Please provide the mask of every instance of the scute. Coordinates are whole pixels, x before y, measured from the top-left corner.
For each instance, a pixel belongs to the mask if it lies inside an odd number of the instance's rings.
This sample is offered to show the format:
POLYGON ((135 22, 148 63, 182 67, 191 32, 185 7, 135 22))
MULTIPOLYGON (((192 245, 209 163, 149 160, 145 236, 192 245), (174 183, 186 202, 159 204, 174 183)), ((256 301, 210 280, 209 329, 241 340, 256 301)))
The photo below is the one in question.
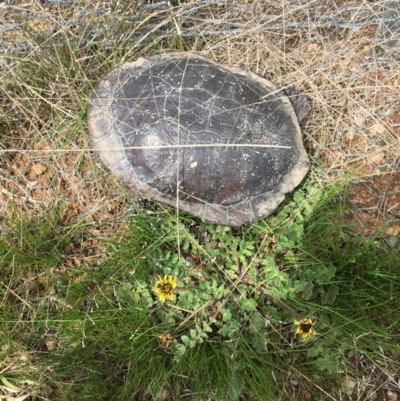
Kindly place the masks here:
POLYGON ((255 222, 273 212, 286 195, 299 184, 309 169, 309 161, 302 142, 300 129, 295 112, 288 98, 270 82, 254 73, 218 63, 190 53, 170 53, 136 60, 113 69, 99 81, 91 97, 88 113, 88 124, 93 146, 106 166, 120 178, 138 195, 175 207, 178 196, 179 208, 211 222, 232 226, 255 222), (126 175, 119 166, 128 165, 126 175))

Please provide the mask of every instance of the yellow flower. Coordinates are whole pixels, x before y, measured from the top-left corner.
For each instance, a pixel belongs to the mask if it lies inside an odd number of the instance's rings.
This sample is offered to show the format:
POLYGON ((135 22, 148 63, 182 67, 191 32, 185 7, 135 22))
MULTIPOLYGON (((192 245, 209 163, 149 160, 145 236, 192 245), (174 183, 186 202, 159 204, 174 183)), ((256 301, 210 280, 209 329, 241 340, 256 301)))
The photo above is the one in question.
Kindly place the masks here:
POLYGON ((269 239, 269 241, 266 247, 266 253, 271 253, 276 251, 277 247, 277 241, 275 235, 271 236, 273 237, 268 237, 269 239))
POLYGON ((174 300, 176 296, 173 292, 177 285, 176 277, 175 277, 171 275, 165 275, 164 278, 158 277, 159 279, 156 283, 156 285, 154 291, 158 294, 160 299, 162 302, 174 300))
POLYGON ((294 324, 299 327, 297 327, 296 334, 301 335, 302 335, 303 342, 304 341, 308 340, 309 338, 318 334, 318 333, 313 327, 315 323, 309 319, 305 318, 300 321, 294 321, 294 324))

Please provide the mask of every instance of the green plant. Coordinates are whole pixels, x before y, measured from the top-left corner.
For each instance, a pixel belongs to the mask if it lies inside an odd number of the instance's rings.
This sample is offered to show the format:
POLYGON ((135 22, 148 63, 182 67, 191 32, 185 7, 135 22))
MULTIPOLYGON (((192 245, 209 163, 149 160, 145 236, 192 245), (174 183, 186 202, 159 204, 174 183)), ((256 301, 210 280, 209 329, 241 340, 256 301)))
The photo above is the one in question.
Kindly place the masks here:
MULTIPOLYGON (((240 344, 245 344, 261 359, 266 352, 278 352, 282 337, 293 344, 293 350, 313 362, 317 369, 333 374, 338 371, 344 356, 354 353, 354 337, 362 336, 363 328, 354 316, 354 310, 345 306, 356 295, 346 275, 361 274, 367 282, 365 275, 377 275, 377 267, 370 264, 379 262, 382 266, 378 270, 386 272, 381 283, 386 288, 381 293, 393 294, 397 275, 390 266, 397 256, 389 254, 364 238, 355 236, 347 229, 343 211, 345 207, 339 195, 340 187, 325 192, 320 186, 306 182, 290 201, 268 220, 240 230, 208 224, 202 224, 189 230, 175 222, 175 218, 166 216, 159 224, 159 234, 163 236, 180 229, 179 235, 168 239, 160 248, 149 247, 144 257, 150 262, 153 274, 171 274, 177 277, 177 301, 161 303, 154 292, 155 279, 151 272, 140 280, 129 280, 118 289, 118 299, 126 305, 146 308, 153 318, 155 326, 160 328, 160 336, 169 334, 163 348, 178 363, 192 350, 209 343, 230 355, 227 392, 235 400, 245 391, 247 370, 240 344), (307 317, 316 324, 310 335, 304 336, 309 341, 301 341, 301 335, 295 339, 293 322, 307 317)), ((365 352, 371 344, 360 339, 357 344, 365 352)), ((373 324, 370 329, 376 336, 382 331, 373 324)), ((388 347, 395 352, 397 347, 388 347)))

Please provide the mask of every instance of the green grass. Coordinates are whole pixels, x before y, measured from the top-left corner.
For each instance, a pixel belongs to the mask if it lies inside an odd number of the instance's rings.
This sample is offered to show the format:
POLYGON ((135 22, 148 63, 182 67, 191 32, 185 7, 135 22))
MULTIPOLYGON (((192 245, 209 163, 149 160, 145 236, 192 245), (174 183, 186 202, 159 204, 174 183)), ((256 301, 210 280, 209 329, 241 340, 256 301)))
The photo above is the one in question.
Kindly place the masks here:
POLYGON ((301 400, 308 391, 318 395, 318 399, 328 399, 323 391, 338 397, 344 386, 344 373, 362 384, 366 376, 384 372, 388 375, 399 351, 399 271, 400 255, 385 248, 381 243, 358 236, 348 226, 345 206, 336 193, 342 188, 323 189, 307 181, 294 197, 298 200, 287 203, 271 218, 240 230, 215 226, 184 216, 178 222, 170 209, 153 206, 151 215, 139 208, 135 209, 122 234, 108 240, 97 238, 95 245, 103 252, 95 256, 74 256, 79 263, 71 263, 72 243, 82 241, 89 226, 82 221, 60 226, 55 218, 26 220, 16 213, 11 220, 3 220, 6 234, 0 243, 2 315, 1 328, 2 369, 12 366, 1 375, 10 386, 52 399, 68 400, 72 399, 109 400, 154 399, 160 391, 187 399, 264 399, 301 400), (166 274, 176 275, 181 288, 177 302, 159 303, 153 290, 155 279, 166 274), (316 321, 317 336, 306 342, 294 334, 293 319, 308 317, 316 321), (167 332, 172 335, 173 341, 167 346, 158 338, 167 332), (274 234, 278 246, 272 252, 266 243, 274 234), (248 276, 240 276, 246 269, 248 276))

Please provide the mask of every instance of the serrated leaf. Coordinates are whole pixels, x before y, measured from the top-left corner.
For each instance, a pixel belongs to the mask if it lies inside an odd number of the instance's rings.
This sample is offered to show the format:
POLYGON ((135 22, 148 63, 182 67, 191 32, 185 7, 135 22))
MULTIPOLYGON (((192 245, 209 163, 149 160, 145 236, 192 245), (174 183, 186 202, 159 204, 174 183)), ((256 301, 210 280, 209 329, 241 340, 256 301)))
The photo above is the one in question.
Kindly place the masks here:
POLYGON ((189 241, 186 239, 184 239, 181 245, 181 249, 184 251, 185 251, 189 249, 191 244, 190 241, 189 241))
MULTIPOLYGON (((286 234, 288 238, 289 239, 293 241, 298 241, 303 237, 304 233, 304 229, 303 225, 297 224, 292 224, 289 228, 286 234)), ((302 216, 301 219, 303 219, 302 216)))
POLYGON ((239 269, 238 265, 234 262, 227 261, 226 266, 230 268, 228 269, 235 273, 236 273, 240 270, 239 269))
POLYGON ((200 332, 197 338, 198 340, 199 338, 200 342, 203 342, 203 339, 208 339, 208 336, 206 332, 202 331, 203 332, 200 332))
POLYGON ((180 293, 177 304, 181 307, 187 309, 189 309, 193 302, 193 295, 191 292, 187 291, 180 293))
POLYGON ((186 335, 182 335, 181 337, 181 341, 186 345, 188 345, 190 340, 190 338, 186 335))
POLYGON ((253 348, 258 352, 262 352, 266 350, 266 346, 267 340, 264 338, 260 336, 255 336, 254 338, 253 336, 252 344, 253 348))
POLYGON ((240 304, 243 310, 248 311, 254 310, 256 308, 257 304, 257 303, 254 299, 250 299, 242 298, 240 302, 240 304))
POLYGON ((221 284, 220 287, 217 288, 215 292, 215 296, 219 299, 224 296, 224 295, 226 291, 225 291, 226 289, 224 284, 221 284))
POLYGON ((324 295, 322 299, 322 303, 325 304, 331 305, 334 303, 339 292, 339 287, 334 285, 331 285, 328 289, 328 290, 324 295))
POLYGON ((230 397, 233 400, 237 400, 244 386, 244 378, 241 376, 232 376, 229 381, 228 385, 228 389, 230 397))
POLYGON ((232 320, 223 325, 219 331, 219 334, 223 335, 221 336, 230 337, 228 338, 236 337, 240 330, 240 324, 237 322, 232 320))
POLYGON ((318 276, 316 277, 316 281, 320 284, 328 283, 334 276, 336 272, 336 270, 335 266, 331 265, 326 267, 323 269, 319 269, 318 276))
POLYGON ((308 281, 303 288, 303 294, 302 298, 303 298, 306 300, 310 299, 310 298, 313 294, 314 284, 310 281, 308 281))
POLYGON ((206 332, 212 333, 211 332, 213 331, 211 327, 204 321, 203 322, 203 331, 206 332))
POLYGON ((178 359, 186 352, 186 348, 185 345, 181 344, 177 344, 175 345, 174 354, 175 358, 178 359))
POLYGON ((232 314, 230 310, 228 309, 224 309, 220 310, 220 311, 222 315, 222 320, 225 322, 227 322, 231 320, 232 318, 232 314))
POLYGON ((150 308, 153 303, 153 299, 148 295, 147 297, 143 298, 142 299, 142 305, 147 308, 150 308))
POLYGON ((266 273, 271 271, 271 269, 275 269, 276 267, 275 259, 273 255, 267 255, 262 259, 262 263, 264 267, 264 272, 266 273))
POLYGON ((250 268, 248 273, 250 277, 249 282, 251 284, 255 284, 258 282, 257 277, 258 271, 256 267, 258 264, 256 260, 255 261, 254 259, 253 264, 250 268))
POLYGON ((250 317, 250 323, 249 328, 250 332, 254 333, 255 334, 259 333, 265 326, 265 320, 256 310, 254 314, 253 312, 250 317))
POLYGON ((234 271, 230 270, 225 270, 225 272, 224 272, 228 279, 232 280, 236 280, 238 276, 234 271))
POLYGON ((211 299, 212 297, 213 299, 212 295, 208 294, 204 292, 202 293, 200 293, 198 298, 202 300, 206 300, 206 301, 211 299))
POLYGON ((281 313, 276 307, 272 306, 267 306, 266 309, 268 316, 271 320, 276 321, 280 321, 282 318, 281 313))
POLYGON ((300 191, 298 191, 293 194, 293 198, 295 202, 298 202, 304 199, 304 196, 302 192, 300 191))
POLYGON ((304 204, 303 208, 303 212, 304 216, 308 216, 314 211, 315 207, 311 203, 307 203, 305 204, 304 204))
POLYGON ((316 363, 319 369, 322 371, 326 370, 329 373, 337 373, 338 369, 339 362, 338 361, 339 356, 337 355, 330 355, 323 358, 321 358, 317 359, 316 363))
POLYGON ((318 347, 312 347, 308 349, 307 354, 308 357, 316 357, 320 355, 322 350, 318 347))
POLYGON ((125 285, 123 286, 117 290, 117 298, 119 302, 128 304, 129 305, 137 305, 137 302, 138 304, 140 298, 138 294, 132 292, 129 286, 125 285))

